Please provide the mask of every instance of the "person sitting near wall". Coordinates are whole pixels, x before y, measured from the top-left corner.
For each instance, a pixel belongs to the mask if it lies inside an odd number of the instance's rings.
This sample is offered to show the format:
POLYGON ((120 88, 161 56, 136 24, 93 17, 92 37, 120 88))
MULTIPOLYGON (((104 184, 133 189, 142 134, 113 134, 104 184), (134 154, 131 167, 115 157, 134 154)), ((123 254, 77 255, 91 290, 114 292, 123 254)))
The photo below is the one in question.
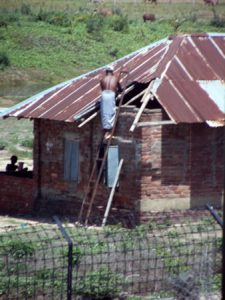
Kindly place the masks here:
POLYGON ((6 172, 11 175, 19 176, 23 176, 27 174, 28 168, 24 168, 24 166, 23 168, 24 162, 19 162, 18 165, 16 164, 18 159, 17 156, 13 155, 12 157, 11 155, 10 161, 11 159, 11 164, 7 164, 6 168, 6 172))
POLYGON ((11 155, 10 161, 11 159, 11 163, 6 165, 6 172, 11 173, 16 172, 14 171, 18 170, 18 165, 16 164, 18 159, 17 156, 13 155, 12 157, 11 155))
POLYGON ((28 171, 28 168, 24 168, 24 162, 19 162, 18 165, 18 172, 23 173, 28 171))

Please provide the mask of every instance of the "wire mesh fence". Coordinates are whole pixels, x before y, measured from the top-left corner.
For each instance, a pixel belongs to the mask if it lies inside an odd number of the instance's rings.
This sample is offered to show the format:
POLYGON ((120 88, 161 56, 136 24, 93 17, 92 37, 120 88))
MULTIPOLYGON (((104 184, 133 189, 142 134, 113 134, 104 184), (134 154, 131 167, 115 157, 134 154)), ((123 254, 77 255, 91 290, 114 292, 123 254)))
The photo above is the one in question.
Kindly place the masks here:
POLYGON ((102 227, 96 225, 87 227, 67 222, 62 222, 56 218, 56 222, 45 224, 12 226, 0 228, 0 299, 55 299, 128 299, 132 300, 143 299, 221 299, 221 263, 222 229, 210 215, 196 219, 186 218, 181 220, 174 218, 152 220, 144 224, 131 227, 121 223, 102 227))

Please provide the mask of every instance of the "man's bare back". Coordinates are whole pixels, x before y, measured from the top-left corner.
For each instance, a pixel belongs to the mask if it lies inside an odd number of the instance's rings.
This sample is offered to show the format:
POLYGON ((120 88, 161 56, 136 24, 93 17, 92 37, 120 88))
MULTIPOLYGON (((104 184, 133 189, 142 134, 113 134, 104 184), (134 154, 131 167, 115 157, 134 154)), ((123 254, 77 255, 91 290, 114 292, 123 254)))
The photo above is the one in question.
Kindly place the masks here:
POLYGON ((112 73, 108 73, 101 81, 100 83, 102 91, 106 90, 110 90, 116 92, 119 90, 120 90, 119 78, 112 73))
POLYGON ((119 76, 114 75, 113 70, 113 68, 108 68, 104 77, 100 82, 100 84, 102 92, 102 96, 100 108, 101 108, 101 116, 102 126, 104 131, 104 135, 105 139, 109 139, 111 135, 111 131, 113 127, 116 111, 116 96, 117 92, 122 92, 122 89, 120 83, 120 76, 122 72, 121 70, 119 76))

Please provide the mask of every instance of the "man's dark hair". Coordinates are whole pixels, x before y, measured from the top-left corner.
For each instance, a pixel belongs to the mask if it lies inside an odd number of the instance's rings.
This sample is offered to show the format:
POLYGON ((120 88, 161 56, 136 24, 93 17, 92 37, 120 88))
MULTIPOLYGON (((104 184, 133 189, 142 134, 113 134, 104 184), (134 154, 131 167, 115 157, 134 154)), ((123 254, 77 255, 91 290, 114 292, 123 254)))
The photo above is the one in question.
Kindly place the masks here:
POLYGON ((16 163, 18 158, 16 158, 18 157, 14 155, 12 156, 11 157, 11 161, 12 163, 16 163))

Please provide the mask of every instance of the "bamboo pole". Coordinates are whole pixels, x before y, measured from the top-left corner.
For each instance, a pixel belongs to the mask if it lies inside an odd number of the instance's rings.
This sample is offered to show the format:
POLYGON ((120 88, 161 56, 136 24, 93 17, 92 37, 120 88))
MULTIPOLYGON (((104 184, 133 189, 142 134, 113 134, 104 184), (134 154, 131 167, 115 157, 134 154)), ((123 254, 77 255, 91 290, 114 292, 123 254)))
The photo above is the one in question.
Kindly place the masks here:
POLYGON ((106 223, 111 206, 113 198, 117 184, 119 178, 120 172, 124 161, 125 160, 121 159, 119 164, 118 167, 116 175, 114 180, 112 189, 111 190, 110 195, 108 200, 107 205, 104 216, 102 224, 102 227, 104 227, 106 223))

